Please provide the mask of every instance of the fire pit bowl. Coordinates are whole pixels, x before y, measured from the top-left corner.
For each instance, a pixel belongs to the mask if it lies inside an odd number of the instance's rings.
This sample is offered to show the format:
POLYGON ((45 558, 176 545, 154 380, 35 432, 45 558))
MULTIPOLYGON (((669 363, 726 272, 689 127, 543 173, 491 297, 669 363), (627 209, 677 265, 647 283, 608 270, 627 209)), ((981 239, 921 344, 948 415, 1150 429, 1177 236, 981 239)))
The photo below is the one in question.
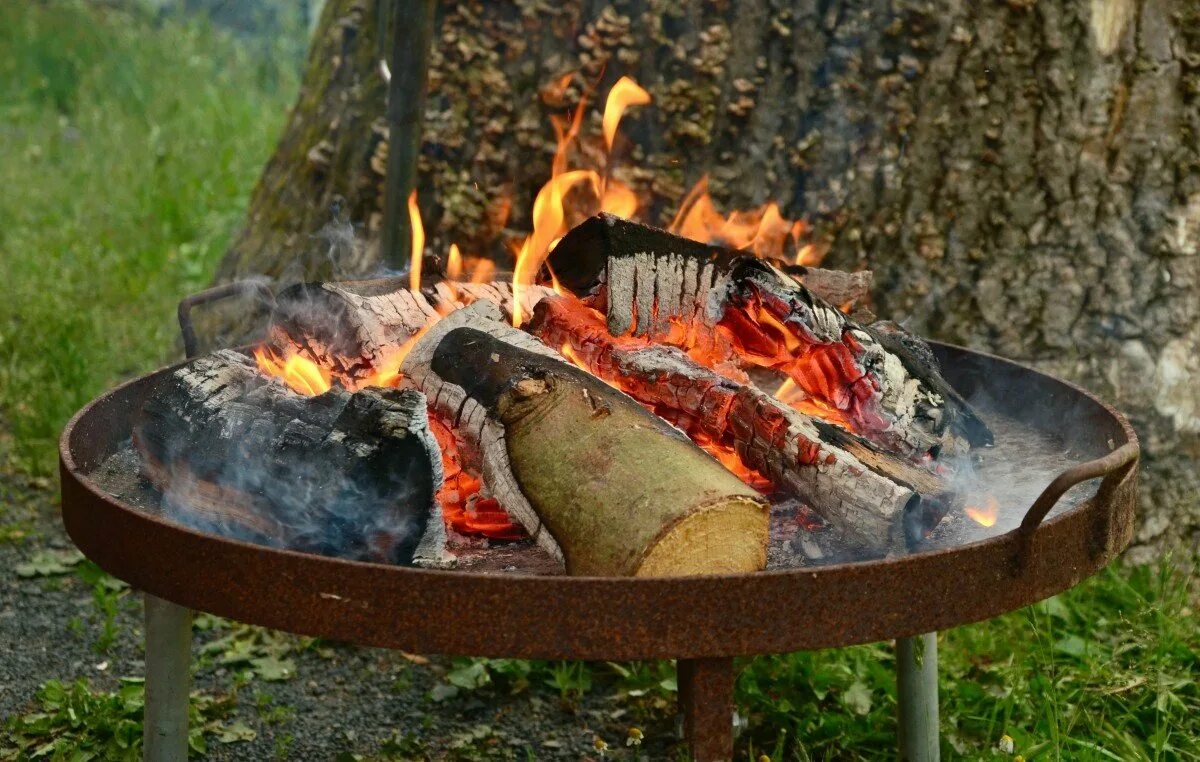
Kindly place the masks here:
POLYGON ((1121 414, 1080 388, 1005 359, 949 345, 933 345, 948 381, 966 397, 982 393, 1002 402, 1005 414, 1036 431, 1057 436, 1082 460, 1050 481, 1016 529, 975 542, 887 559, 743 575, 672 578, 599 578, 435 571, 358 562, 274 549, 198 532, 114 499, 88 475, 130 437, 133 416, 165 369, 124 384, 87 405, 68 423, 61 440, 62 511, 66 529, 79 549, 108 572, 147 592, 147 758, 167 759, 186 737, 188 619, 184 607, 290 632, 412 652, 549 659, 611 660, 679 658, 680 698, 693 751, 698 760, 727 759, 731 753, 732 657, 842 646, 901 638, 900 673, 905 757, 937 758, 936 665, 933 636, 912 637, 999 615, 1068 589, 1107 564, 1127 545, 1132 535, 1139 449, 1135 433, 1121 414), (1071 487, 1100 478, 1095 494, 1047 517, 1054 505, 1071 487))

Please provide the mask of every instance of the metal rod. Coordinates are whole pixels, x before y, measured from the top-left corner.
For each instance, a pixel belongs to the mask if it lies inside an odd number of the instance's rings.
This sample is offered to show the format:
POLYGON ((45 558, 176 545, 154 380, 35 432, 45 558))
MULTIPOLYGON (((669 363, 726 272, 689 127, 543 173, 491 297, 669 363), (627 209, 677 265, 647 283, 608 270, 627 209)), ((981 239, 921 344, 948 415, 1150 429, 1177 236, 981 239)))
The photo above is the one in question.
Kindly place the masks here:
POLYGON ((937 762, 940 758, 938 690, 937 674, 938 669, 936 632, 907 638, 897 639, 896 654, 898 677, 898 692, 900 759, 904 762, 937 762))
POLYGON ((435 0, 391 0, 391 44, 390 65, 391 77, 388 96, 387 119, 389 130, 388 157, 381 249, 384 262, 392 269, 398 270, 408 266, 411 252, 411 227, 407 211, 407 199, 416 186, 417 162, 421 146, 421 129, 427 85, 430 52, 434 23, 435 0))
POLYGON ((259 298, 261 307, 269 311, 274 309, 275 305, 274 295, 265 279, 247 279, 217 286, 186 297, 179 302, 177 312, 186 357, 190 359, 200 354, 200 345, 191 315, 192 309, 197 306, 239 295, 254 294, 259 298))
POLYGON ((694 762, 729 762, 733 754, 734 672, 732 658, 707 658, 703 659, 680 659, 677 664, 678 702, 684 721, 685 734, 694 762))
POLYGON ((143 761, 148 762, 186 762, 188 750, 188 719, 190 684, 191 610, 147 594, 144 598, 146 651, 146 665, 143 761))

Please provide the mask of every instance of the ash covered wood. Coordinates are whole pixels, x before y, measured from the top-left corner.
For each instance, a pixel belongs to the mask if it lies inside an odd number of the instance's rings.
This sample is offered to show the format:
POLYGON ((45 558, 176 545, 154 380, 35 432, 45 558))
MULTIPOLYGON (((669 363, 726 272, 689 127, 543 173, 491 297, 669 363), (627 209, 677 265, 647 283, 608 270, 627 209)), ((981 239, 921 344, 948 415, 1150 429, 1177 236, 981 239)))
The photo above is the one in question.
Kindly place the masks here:
POLYGON ((336 387, 317 397, 304 397, 260 373, 252 360, 234 351, 224 350, 194 361, 164 379, 139 412, 133 435, 145 476, 162 491, 167 514, 190 525, 234 537, 277 546, 349 558, 406 563, 425 552, 436 553, 440 518, 433 497, 443 481, 440 454, 428 427, 425 396, 413 390, 371 389, 350 393, 336 387))
POLYGON ((795 265, 784 265, 779 268, 797 280, 815 296, 845 311, 860 305, 869 298, 873 280, 873 273, 867 270, 850 272, 830 269, 795 265))
POLYGON ((608 333, 601 315, 573 298, 550 297, 538 304, 530 329, 548 344, 569 346, 570 356, 600 378, 613 383, 690 434, 735 450, 743 464, 767 477, 777 488, 800 497, 853 544, 878 552, 906 549, 909 540, 940 521, 952 500, 946 485, 933 473, 884 451, 864 439, 795 410, 733 374, 723 375, 694 361, 681 350, 632 338, 615 338, 608 333))
MULTIPOLYGON (((442 316, 477 301, 487 301, 498 305, 506 315, 511 316, 515 297, 511 283, 457 283, 443 281, 417 291, 409 290, 407 279, 387 278, 374 280, 304 284, 289 287, 279 294, 270 329, 269 343, 281 347, 293 344, 315 361, 351 383, 365 379, 377 373, 395 370, 401 356, 419 333, 442 316)), ((541 286, 529 286, 521 292, 524 314, 529 314, 538 300, 552 291, 541 286)))
POLYGON ((576 227, 561 240, 548 260, 561 283, 605 312, 609 332, 618 336, 630 334, 682 345, 702 344, 708 353, 730 353, 742 362, 787 372, 804 393, 818 404, 848 419, 856 431, 886 447, 914 458, 991 442, 991 433, 970 407, 944 381, 930 352, 918 338, 883 327, 860 326, 810 289, 793 274, 745 254, 691 241, 655 228, 602 214, 576 227))
POLYGON ((481 302, 444 318, 418 341, 401 366, 406 378, 425 391, 435 409, 452 421, 461 437, 472 445, 485 481, 493 494, 541 546, 563 559, 568 573, 585 575, 658 576, 758 570, 764 565, 769 511, 764 500, 670 426, 627 396, 574 366, 536 339, 507 325, 496 305, 481 302))

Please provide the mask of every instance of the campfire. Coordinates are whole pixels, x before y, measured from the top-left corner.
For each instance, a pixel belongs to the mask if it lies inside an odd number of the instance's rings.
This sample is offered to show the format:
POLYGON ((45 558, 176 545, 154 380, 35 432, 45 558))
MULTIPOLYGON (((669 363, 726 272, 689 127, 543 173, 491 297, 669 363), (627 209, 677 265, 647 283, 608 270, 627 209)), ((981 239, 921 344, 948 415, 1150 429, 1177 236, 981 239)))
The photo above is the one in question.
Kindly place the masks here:
POLYGON ((604 109, 599 168, 575 168, 584 105, 554 125, 560 138, 550 177, 533 201, 533 230, 518 247, 511 276, 497 275, 490 261, 451 246, 443 258, 428 257, 416 197, 410 198, 413 261, 406 277, 294 285, 278 294, 267 338, 248 355, 224 349, 177 371, 145 405, 135 435, 144 473, 176 516, 193 525, 252 541, 332 555, 438 567, 453 565, 457 548, 514 544, 532 547, 570 574, 648 576, 754 571, 765 567, 775 505, 797 504, 789 519, 802 528, 819 527, 868 557, 906 552, 954 512, 990 527, 996 506, 966 506, 961 477, 975 449, 993 444, 992 431, 943 378, 923 340, 865 310, 870 274, 822 270, 803 221, 785 219, 775 204, 721 216, 702 181, 689 193, 666 231, 638 221, 639 199, 618 177, 612 152, 624 111, 650 101, 639 85, 625 77, 612 88, 604 109))

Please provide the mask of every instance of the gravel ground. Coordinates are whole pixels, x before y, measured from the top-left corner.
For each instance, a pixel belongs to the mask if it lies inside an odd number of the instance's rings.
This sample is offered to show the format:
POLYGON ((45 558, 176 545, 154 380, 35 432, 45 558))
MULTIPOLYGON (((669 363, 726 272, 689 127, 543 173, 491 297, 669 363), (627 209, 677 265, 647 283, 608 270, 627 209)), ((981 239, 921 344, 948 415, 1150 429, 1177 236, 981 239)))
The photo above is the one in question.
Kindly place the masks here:
MULTIPOLYGON (((373 759, 385 754, 388 738, 408 736, 406 744, 392 744, 389 759, 660 759, 678 756, 674 710, 660 699, 656 706, 617 696, 613 686, 596 685, 579 701, 565 701, 558 691, 538 684, 518 689, 493 685, 444 697, 449 659, 416 657, 384 650, 308 641, 263 631, 262 636, 296 667, 290 678, 271 682, 258 675, 236 688, 237 710, 222 722, 226 729, 240 722, 253 731, 254 740, 225 743, 210 735, 206 759, 373 759), (635 750, 624 747, 629 729, 635 725, 645 731, 645 742, 635 750), (605 755, 598 754, 594 745, 598 736, 612 747, 605 755)), ((38 687, 47 680, 72 681, 86 677, 96 689, 112 690, 121 677, 144 674, 140 596, 134 591, 120 592, 115 641, 104 653, 95 649, 105 621, 79 568, 22 577, 17 571, 32 561, 70 554, 73 549, 60 524, 53 481, 28 479, 6 465, 4 441, 0 435, 0 589, 0 714, 4 719, 30 711, 38 687)), ((236 668, 221 666, 222 649, 196 660, 195 688, 217 695, 229 695, 237 683, 236 668)), ((195 632, 194 656, 233 631, 233 624, 201 615, 195 632)), ((253 637, 254 631, 239 627, 235 631, 253 637)))

